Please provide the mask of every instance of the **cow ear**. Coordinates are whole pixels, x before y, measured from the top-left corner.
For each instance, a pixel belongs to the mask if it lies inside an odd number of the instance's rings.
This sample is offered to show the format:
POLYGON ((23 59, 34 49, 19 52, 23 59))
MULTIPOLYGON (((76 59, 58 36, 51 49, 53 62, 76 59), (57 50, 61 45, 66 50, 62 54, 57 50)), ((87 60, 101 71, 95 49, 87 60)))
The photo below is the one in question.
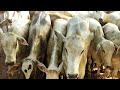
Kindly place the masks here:
POLYGON ((44 64, 43 64, 37 60, 37 66, 40 71, 47 73, 48 71, 48 70, 44 64))
POLYGON ((100 35, 100 28, 101 30, 100 26, 97 26, 97 30, 96 28, 94 35, 95 33, 95 37, 96 36, 100 35))
POLYGON ((66 37, 63 36, 63 35, 56 31, 54 31, 55 34, 57 38, 61 39, 63 42, 66 42, 66 37))
POLYGON ((2 27, 6 25, 8 21, 7 19, 4 20, 0 22, 0 27, 2 27))
POLYGON ((23 45, 27 45, 28 46, 29 45, 26 40, 22 37, 18 36, 17 38, 18 42, 22 44, 23 45))
POLYGON ((3 31, 0 27, 0 37, 3 33, 3 31))
POLYGON ((58 68, 58 74, 59 72, 59 75, 62 70, 63 66, 63 62, 62 61, 58 68))
POLYGON ((12 73, 18 70, 20 65, 21 64, 17 64, 9 67, 7 72, 10 73, 12 73))
POLYGON ((116 50, 116 55, 117 55, 120 48, 120 46, 116 45, 114 45, 116 50))

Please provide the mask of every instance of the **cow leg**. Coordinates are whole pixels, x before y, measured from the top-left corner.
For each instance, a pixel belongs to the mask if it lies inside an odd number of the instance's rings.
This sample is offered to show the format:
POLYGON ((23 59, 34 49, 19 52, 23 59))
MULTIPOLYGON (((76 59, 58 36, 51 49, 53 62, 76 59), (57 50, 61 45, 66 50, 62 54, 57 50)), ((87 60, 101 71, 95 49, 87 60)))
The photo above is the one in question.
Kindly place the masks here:
POLYGON ((96 73, 94 73, 96 78, 98 78, 99 80, 100 76, 100 67, 101 65, 99 59, 96 57, 98 56, 94 56, 92 57, 93 61, 93 65, 96 65, 92 68, 92 72, 93 71, 96 73), (97 69, 98 70, 93 70, 93 69, 97 69), (96 71, 97 71, 98 72, 96 72, 96 71))
POLYGON ((92 74, 91 70, 92 72, 91 68, 92 60, 89 56, 88 61, 87 67, 88 71, 88 77, 91 78, 91 72, 92 74))
POLYGON ((110 76, 110 67, 105 67, 104 77, 102 78, 106 79, 104 78, 109 78, 110 76))
POLYGON ((105 71, 103 67, 105 66, 103 65, 101 65, 100 70, 100 72, 104 73, 104 71, 105 71))
POLYGON ((97 59, 96 67, 97 65, 97 71, 96 75, 98 79, 102 78, 100 76, 100 67, 101 65, 99 61, 97 59))
POLYGON ((114 79, 118 77, 118 68, 119 68, 116 64, 114 67, 113 65, 112 77, 114 79))
POLYGON ((96 75, 98 79, 101 79, 100 74, 100 67, 96 67, 98 68, 97 73, 96 75))

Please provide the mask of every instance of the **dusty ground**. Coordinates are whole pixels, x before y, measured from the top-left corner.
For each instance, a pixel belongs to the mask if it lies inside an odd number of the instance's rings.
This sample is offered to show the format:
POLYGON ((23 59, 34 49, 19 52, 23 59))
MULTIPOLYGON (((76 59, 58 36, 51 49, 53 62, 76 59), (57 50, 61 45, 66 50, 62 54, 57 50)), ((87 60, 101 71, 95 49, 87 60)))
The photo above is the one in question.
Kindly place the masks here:
POLYGON ((0 79, 8 79, 7 72, 7 66, 5 64, 5 56, 3 51, 1 47, 0 48, 0 79))

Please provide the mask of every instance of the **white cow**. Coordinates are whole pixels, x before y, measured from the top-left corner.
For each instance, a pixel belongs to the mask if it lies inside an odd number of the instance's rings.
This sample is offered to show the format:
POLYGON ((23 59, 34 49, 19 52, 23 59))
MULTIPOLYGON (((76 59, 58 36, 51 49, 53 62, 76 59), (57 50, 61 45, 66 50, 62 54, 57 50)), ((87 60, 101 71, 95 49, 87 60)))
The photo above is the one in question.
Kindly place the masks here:
POLYGON ((90 35, 89 27, 89 23, 86 18, 78 16, 76 16, 69 20, 69 21, 67 25, 67 32, 66 37, 65 37, 59 33, 60 32, 55 31, 56 36, 60 38, 62 38, 62 39, 64 43, 62 58, 63 60, 63 67, 65 72, 65 76, 66 75, 68 79, 73 79, 71 78, 77 79, 75 78, 83 79, 85 74, 85 69, 87 61, 87 54, 90 43, 93 38, 93 34, 91 33, 90 35))
POLYGON ((6 56, 6 58, 5 63, 9 65, 14 64, 16 63, 16 59, 20 59, 17 57, 21 57, 19 56, 23 54, 21 53, 26 51, 24 49, 25 47, 26 46, 21 46, 21 44, 26 45, 28 45, 27 41, 26 41, 28 36, 28 32, 30 21, 31 20, 25 19, 23 20, 19 19, 13 23, 12 24, 10 30, 10 32, 2 33, 1 34, 1 41, 2 47, 6 56))
POLYGON ((94 32, 94 30, 98 30, 97 27, 100 27, 100 31, 103 37, 104 35, 103 30, 101 25, 98 21, 93 18, 87 18, 89 22, 89 28, 91 32, 94 32))
POLYGON ((62 54, 62 50, 63 46, 62 39, 57 37, 56 36, 54 33, 54 31, 56 31, 60 33, 64 36, 66 35, 66 29, 68 21, 63 19, 59 19, 55 20, 52 32, 51 31, 51 35, 48 43, 47 54, 47 58, 48 68, 46 68, 47 70, 45 71, 48 71, 44 73, 46 73, 46 79, 58 79, 59 77, 59 75, 62 69, 63 63, 61 63, 62 61, 62 56, 61 58, 62 54))

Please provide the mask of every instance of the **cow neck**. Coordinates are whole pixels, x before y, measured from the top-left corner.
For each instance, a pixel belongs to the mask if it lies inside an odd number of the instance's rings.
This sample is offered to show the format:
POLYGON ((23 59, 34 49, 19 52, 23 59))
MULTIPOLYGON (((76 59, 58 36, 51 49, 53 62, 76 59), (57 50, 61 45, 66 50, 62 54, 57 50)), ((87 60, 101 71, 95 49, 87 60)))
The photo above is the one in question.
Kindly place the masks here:
MULTIPOLYGON (((32 58, 37 59, 38 55, 36 54, 34 50, 31 50, 31 51, 28 57, 32 58)), ((32 48, 34 48, 33 46, 32 48)))
POLYGON ((37 57, 40 55, 38 55, 40 52, 40 41, 38 37, 35 37, 35 38, 32 43, 32 47, 31 48, 29 57, 31 57, 37 59, 37 57))
POLYGON ((59 49, 60 46, 57 41, 56 39, 52 53, 50 62, 49 67, 49 68, 53 69, 51 68, 57 68, 58 66, 58 59, 59 51, 60 47, 59 49))

